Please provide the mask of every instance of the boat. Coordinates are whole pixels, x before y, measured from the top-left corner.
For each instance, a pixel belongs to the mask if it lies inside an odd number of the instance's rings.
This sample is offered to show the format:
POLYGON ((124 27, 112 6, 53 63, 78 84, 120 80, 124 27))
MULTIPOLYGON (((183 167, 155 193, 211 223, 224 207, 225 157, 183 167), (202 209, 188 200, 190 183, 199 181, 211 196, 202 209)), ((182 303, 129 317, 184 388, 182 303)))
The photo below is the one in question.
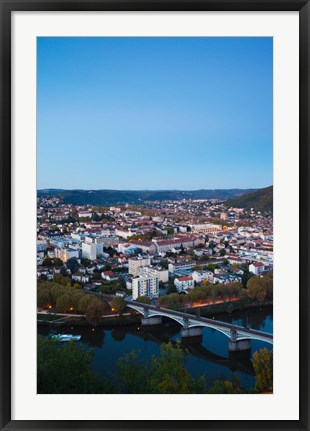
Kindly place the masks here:
POLYGON ((51 335, 51 338, 55 340, 63 342, 68 341, 77 341, 81 339, 81 335, 65 334, 58 334, 54 335, 51 335))

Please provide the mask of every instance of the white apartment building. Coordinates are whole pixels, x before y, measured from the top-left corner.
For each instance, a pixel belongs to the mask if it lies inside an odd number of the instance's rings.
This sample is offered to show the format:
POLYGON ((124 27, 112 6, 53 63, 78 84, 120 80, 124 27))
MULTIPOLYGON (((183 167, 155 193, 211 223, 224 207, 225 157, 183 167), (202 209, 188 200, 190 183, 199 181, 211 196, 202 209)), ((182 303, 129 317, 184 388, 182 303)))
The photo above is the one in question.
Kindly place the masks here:
POLYGON ((99 244, 103 244, 101 245, 106 248, 109 247, 118 246, 119 242, 119 237, 117 236, 100 236, 95 239, 95 243, 99 244))
POLYGON ((55 248, 54 253, 55 251, 55 257, 60 259, 64 262, 67 262, 68 259, 75 257, 78 259, 79 257, 79 252, 80 251, 69 248, 55 248))
POLYGON ((209 223, 205 224, 197 224, 189 225, 193 233, 194 232, 202 232, 209 233, 218 231, 222 230, 222 226, 220 225, 212 224, 209 223))
POLYGON ((42 240, 37 240, 37 252, 41 252, 46 250, 47 248, 47 242, 42 240))
POLYGON ((195 271, 191 273, 192 277, 195 282, 200 283, 205 280, 210 281, 208 282, 213 283, 213 272, 211 271, 206 270, 202 271, 195 271))
POLYGON ((263 263, 259 262, 253 262, 253 263, 249 265, 249 271, 256 275, 260 275, 261 273, 265 271, 265 265, 263 263))
POLYGON ((135 277, 140 275, 140 268, 145 266, 149 266, 151 262, 151 261, 150 257, 136 257, 134 258, 129 258, 128 261, 128 273, 134 276, 135 277))
POLYGON ((168 282, 168 279, 169 273, 167 269, 165 269, 158 267, 146 266, 148 267, 143 267, 139 268, 140 270, 140 276, 146 276, 144 277, 152 276, 157 277, 159 280, 160 281, 164 283, 168 282))
POLYGON ((71 233, 71 238, 77 241, 83 241, 85 237, 85 235, 80 233, 71 233))
POLYGON ((78 217, 81 218, 91 218, 92 216, 92 212, 82 211, 78 213, 78 217))
POLYGON ((158 277, 151 276, 147 277, 139 276, 141 277, 133 278, 132 281, 132 299, 135 300, 140 296, 147 296, 151 298, 157 298, 159 295, 159 281, 158 277))
POLYGON ((178 293, 182 291, 186 291, 189 289, 193 289, 194 287, 194 281, 192 277, 190 276, 185 276, 183 277, 175 278, 174 283, 178 293))
POLYGON ((168 265, 168 269, 169 273, 174 273, 181 270, 181 271, 186 270, 190 270, 197 264, 194 262, 182 261, 184 262, 170 263, 168 265))
POLYGON ((83 242, 82 245, 82 257, 91 260, 96 260, 96 244, 83 242))
POLYGON ((126 239, 131 236, 133 235, 133 233, 127 230, 120 229, 116 229, 115 231, 116 235, 125 239, 126 239))

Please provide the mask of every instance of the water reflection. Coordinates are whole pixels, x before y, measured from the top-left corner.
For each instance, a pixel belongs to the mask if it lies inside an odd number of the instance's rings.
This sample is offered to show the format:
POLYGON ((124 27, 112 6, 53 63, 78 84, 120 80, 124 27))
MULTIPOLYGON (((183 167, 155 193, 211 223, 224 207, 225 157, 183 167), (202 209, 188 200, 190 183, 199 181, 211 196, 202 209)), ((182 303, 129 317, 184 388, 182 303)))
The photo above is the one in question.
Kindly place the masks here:
MULTIPOLYGON (((144 363, 150 361, 152 356, 160 354, 160 345, 170 340, 174 343, 179 342, 186 353, 185 362, 186 367, 194 376, 205 375, 207 382, 211 384, 214 379, 222 378, 231 379, 234 372, 238 375, 244 388, 251 388, 254 384, 254 374, 251 359, 253 352, 263 347, 272 348, 272 346, 256 340, 252 342, 252 350, 241 352, 228 352, 228 337, 213 329, 204 328, 202 339, 195 338, 181 339, 180 325, 170 319, 163 319, 162 325, 144 327, 140 325, 113 328, 65 327, 56 328, 58 333, 69 333, 82 335, 81 341, 86 348, 93 347, 94 351, 93 369, 102 375, 114 379, 117 371, 117 360, 133 350, 137 353, 139 362, 144 363)), ((272 307, 240 312, 234 312, 230 315, 225 314, 215 316, 216 319, 269 332, 272 332, 272 307)), ((42 326, 37 331, 43 335, 48 335, 50 327, 42 326)))

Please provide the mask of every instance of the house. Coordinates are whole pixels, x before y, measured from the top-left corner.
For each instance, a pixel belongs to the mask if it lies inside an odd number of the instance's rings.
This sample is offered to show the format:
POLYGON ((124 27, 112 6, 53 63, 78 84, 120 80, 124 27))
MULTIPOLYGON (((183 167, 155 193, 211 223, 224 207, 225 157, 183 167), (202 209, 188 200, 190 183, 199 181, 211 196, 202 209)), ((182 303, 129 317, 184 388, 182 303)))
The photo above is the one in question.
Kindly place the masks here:
POLYGON ((265 265, 263 263, 259 262, 253 262, 253 263, 249 265, 249 271, 256 275, 261 275, 265 270, 265 265))
POLYGON ((103 271, 101 274, 101 278, 105 280, 110 281, 117 280, 119 278, 114 272, 110 270, 111 271, 103 271))
POLYGON ((189 289, 193 289, 194 287, 194 281, 192 277, 190 276, 185 276, 177 278, 174 280, 174 284, 178 293, 179 293, 182 291, 186 291, 189 289))
POLYGON ((222 275, 214 275, 214 283, 224 284, 231 283, 241 282, 242 280, 243 279, 239 276, 234 274, 226 274, 222 275))
POLYGON ((80 272, 77 272, 72 275, 72 280, 74 280, 78 282, 84 283, 88 283, 89 281, 89 276, 86 274, 84 274, 80 272))

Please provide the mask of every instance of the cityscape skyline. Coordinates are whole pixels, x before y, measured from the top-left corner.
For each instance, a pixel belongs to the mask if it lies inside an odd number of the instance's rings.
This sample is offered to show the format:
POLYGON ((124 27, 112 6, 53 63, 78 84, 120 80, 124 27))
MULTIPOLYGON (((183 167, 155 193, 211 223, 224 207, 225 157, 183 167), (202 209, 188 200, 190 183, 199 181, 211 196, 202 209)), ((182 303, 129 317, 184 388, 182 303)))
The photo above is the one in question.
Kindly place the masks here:
POLYGON ((247 38, 163 37, 61 38, 38 38, 37 101, 37 189, 50 188, 96 190, 178 190, 263 188, 272 184, 272 60, 272 38, 247 38))

